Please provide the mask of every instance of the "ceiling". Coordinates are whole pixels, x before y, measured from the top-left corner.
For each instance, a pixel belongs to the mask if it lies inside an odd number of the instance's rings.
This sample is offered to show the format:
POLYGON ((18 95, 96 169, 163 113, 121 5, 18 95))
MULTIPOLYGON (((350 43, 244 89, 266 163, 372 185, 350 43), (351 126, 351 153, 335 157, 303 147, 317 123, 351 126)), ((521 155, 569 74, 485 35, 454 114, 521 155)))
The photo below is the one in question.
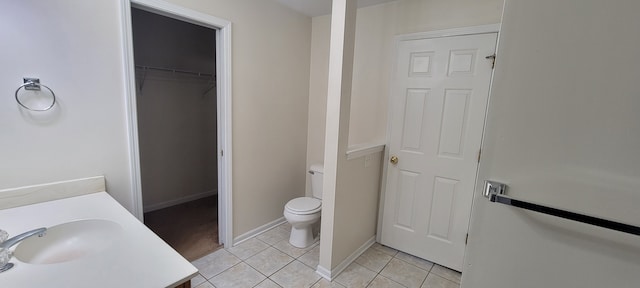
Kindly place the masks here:
MULTIPOLYGON (((332 0, 275 0, 295 10, 311 17, 319 16, 329 14, 331 13, 331 6, 332 0)), ((394 0, 357 0, 359 8, 378 4, 382 3, 396 1, 394 0)))

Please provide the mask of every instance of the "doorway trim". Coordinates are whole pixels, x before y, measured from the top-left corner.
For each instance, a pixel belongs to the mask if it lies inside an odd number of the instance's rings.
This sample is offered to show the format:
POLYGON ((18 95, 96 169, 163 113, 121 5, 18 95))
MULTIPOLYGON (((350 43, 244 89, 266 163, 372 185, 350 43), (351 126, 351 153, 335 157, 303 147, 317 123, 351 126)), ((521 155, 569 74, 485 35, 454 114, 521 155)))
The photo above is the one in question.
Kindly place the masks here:
MULTIPOLYGON (((389 83, 392 83, 395 76, 395 66, 398 43, 402 41, 448 37, 474 35, 492 33, 498 33, 498 40, 501 24, 497 24, 492 24, 455 28, 413 33, 398 35, 393 38, 393 44, 391 62, 394 66, 389 76, 389 83)), ((387 130, 385 143, 386 147, 383 157, 382 175, 380 191, 380 196, 378 209, 378 213, 376 241, 381 243, 382 231, 382 221, 383 217, 386 193, 387 177, 389 161, 389 148, 391 140, 390 138, 392 126, 390 121, 393 106, 392 104, 393 88, 391 84, 388 91, 387 114, 387 130)), ((489 88, 489 97, 487 101, 490 101, 491 90, 491 86, 493 79, 493 72, 492 70, 491 82, 489 88)), ((484 139, 484 130, 481 142, 481 149, 484 139)), ((487 112, 486 110, 484 120, 486 125, 487 112)), ((476 184, 477 182, 478 173, 476 173, 476 184)), ((496 49, 498 49, 498 43, 496 43, 496 49)))
POLYGON ((217 103, 217 125, 218 201, 218 219, 219 241, 223 243, 226 248, 233 247, 232 194, 232 78, 231 22, 227 20, 158 0, 121 0, 122 11, 124 63, 125 67, 125 79, 126 91, 125 98, 128 129, 128 142, 130 157, 131 188, 134 208, 134 215, 142 222, 144 217, 143 208, 137 116, 137 108, 131 14, 131 8, 134 7, 164 16, 206 27, 216 29, 216 69, 217 103))

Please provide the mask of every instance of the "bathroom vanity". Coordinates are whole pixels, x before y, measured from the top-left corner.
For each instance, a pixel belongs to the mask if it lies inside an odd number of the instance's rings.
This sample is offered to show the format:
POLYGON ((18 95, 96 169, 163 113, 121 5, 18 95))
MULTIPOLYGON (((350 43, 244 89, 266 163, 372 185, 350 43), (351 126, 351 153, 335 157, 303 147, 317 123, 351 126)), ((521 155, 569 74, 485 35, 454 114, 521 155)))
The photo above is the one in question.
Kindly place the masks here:
MULTIPOLYGON (((13 247, 14 255, 10 262, 15 266, 7 271, 0 273, 0 282, 2 287, 179 287, 190 287, 189 280, 197 274, 197 269, 140 222, 108 194, 104 191, 9 208, 0 207, 0 228, 8 232, 12 236, 37 228, 46 227, 49 231, 42 237, 31 237, 13 247)), ((35 198, 42 199, 37 193, 55 194, 42 187, 12 194, 0 192, 0 201, 5 203, 19 199, 35 198)), ((66 193, 68 189, 52 189, 66 193)))

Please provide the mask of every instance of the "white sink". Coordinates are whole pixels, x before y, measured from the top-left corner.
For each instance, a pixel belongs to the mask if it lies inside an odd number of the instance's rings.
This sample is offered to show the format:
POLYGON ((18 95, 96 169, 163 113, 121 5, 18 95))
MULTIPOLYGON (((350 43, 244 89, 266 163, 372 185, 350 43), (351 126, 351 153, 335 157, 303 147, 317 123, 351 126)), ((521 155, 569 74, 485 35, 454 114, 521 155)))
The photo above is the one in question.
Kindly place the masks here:
POLYGON ((82 258, 100 252, 112 245, 122 234, 123 228, 118 224, 109 220, 95 219, 88 219, 64 223, 48 228, 45 235, 41 237, 34 236, 23 241, 17 246, 14 252, 14 257, 25 263, 36 264, 49 264, 66 262, 82 258))

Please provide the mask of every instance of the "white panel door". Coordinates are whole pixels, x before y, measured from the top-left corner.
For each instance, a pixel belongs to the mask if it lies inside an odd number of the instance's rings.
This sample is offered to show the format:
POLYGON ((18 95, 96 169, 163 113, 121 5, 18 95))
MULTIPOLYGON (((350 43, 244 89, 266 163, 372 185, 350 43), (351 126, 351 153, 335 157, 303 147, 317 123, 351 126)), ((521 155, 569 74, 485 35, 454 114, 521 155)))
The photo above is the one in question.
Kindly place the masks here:
POLYGON ((496 42, 496 33, 485 34, 399 41, 397 48, 396 66, 392 93, 389 155, 397 157, 398 162, 388 164, 381 239, 383 244, 454 269, 461 271, 469 220, 479 152, 493 64, 484 57, 494 54, 496 42))

